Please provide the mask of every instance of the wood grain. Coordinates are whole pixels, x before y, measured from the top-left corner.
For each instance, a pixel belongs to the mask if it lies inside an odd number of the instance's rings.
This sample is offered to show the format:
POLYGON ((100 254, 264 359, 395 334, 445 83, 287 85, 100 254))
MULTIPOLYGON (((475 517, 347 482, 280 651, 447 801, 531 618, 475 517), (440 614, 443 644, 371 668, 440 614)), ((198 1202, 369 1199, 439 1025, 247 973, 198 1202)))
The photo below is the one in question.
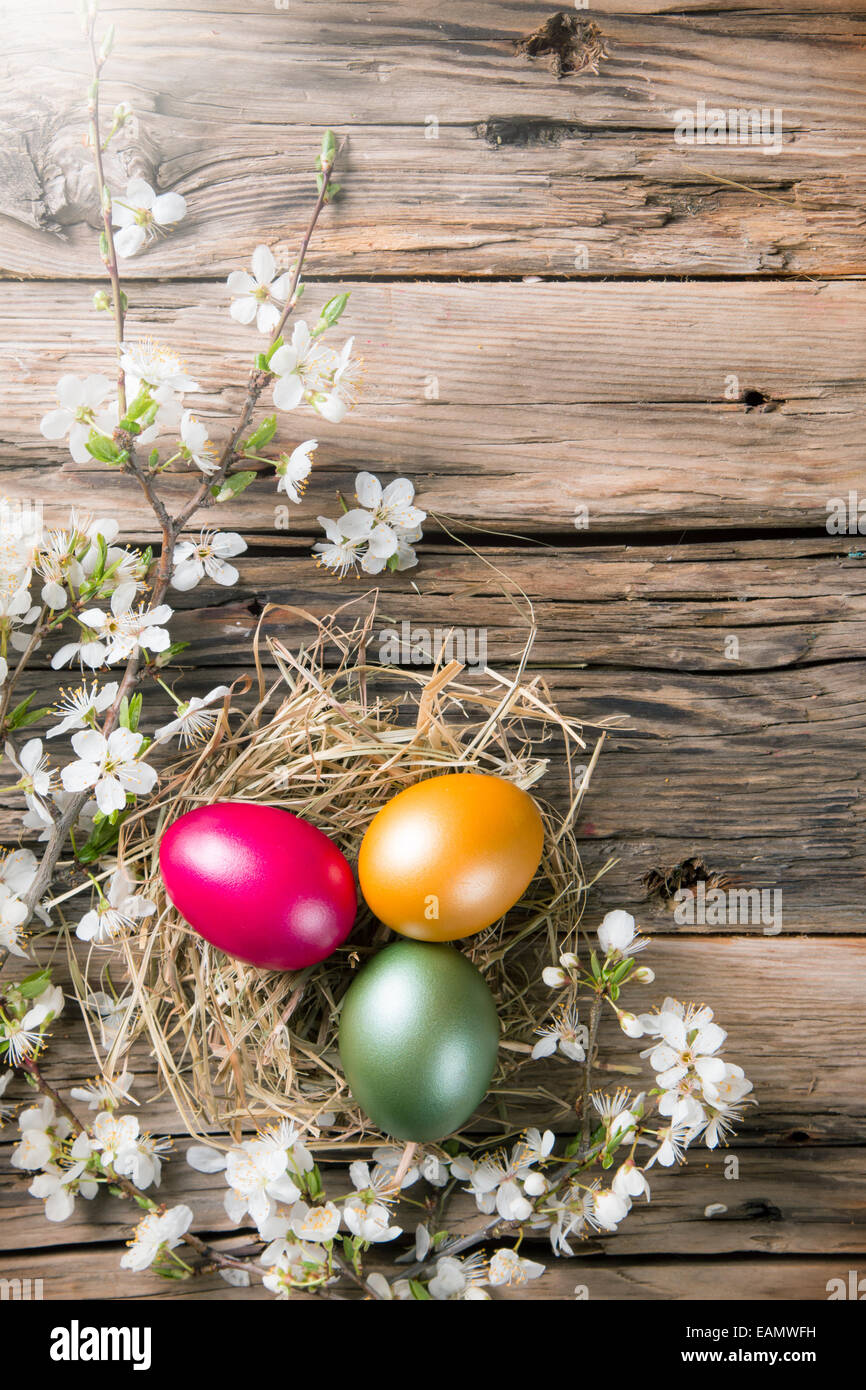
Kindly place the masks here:
MULTIPOLYGON (((250 8, 239 26, 235 7, 161 7, 158 26, 134 3, 109 7, 120 29, 119 56, 109 74, 108 99, 132 98, 142 124, 124 134, 108 173, 118 189, 131 171, 187 196, 190 215, 173 236, 123 268, 131 276, 225 275, 261 238, 282 239, 303 217, 318 126, 331 123, 347 136, 345 198, 319 234, 313 260, 333 274, 446 275, 837 275, 864 271, 862 200, 866 172, 856 135, 863 75, 862 22, 847 15, 799 14, 700 13, 651 15, 654 3, 595 7, 610 53, 600 70, 556 81, 544 60, 528 61, 515 52, 515 40, 547 15, 502 3, 474 6, 471 23, 458 5, 436 14, 410 4, 306 4, 298 0, 289 16, 266 2, 250 8), (675 112, 701 101, 728 107, 780 109, 782 147, 677 145, 675 112)), ((94 239, 86 229, 92 190, 78 123, 83 66, 75 20, 64 3, 16 13, 0 100, 6 149, 0 164, 0 212, 5 214, 4 273, 54 278, 98 273, 94 239)))
MULTIPOLYGON (((628 990, 628 1003, 636 1012, 651 1009, 668 994, 683 1001, 711 1002, 717 1020, 728 1033, 723 1055, 741 1064, 754 1084, 759 1107, 749 1109, 737 1135, 738 1150, 790 1149, 866 1145, 866 1118, 863 1113, 860 1054, 866 1009, 866 943, 857 938, 732 938, 682 936, 657 938, 643 959, 656 973, 656 983, 628 990)), ((494 1137, 529 1124, 548 1123, 560 1135, 574 1131, 574 1104, 580 1083, 580 1070, 562 1059, 529 1064, 519 1072, 517 1084, 495 1098, 506 1106, 507 1121, 488 1107, 470 1128, 470 1135, 494 1137)), ((73 1000, 58 1025, 50 1063, 52 1081, 64 1093, 96 1069, 84 1026, 73 1000)), ((144 1043, 136 1044, 130 1063, 136 1077, 134 1093, 142 1103, 142 1125, 156 1134, 186 1134, 170 1097, 160 1093, 155 1066, 144 1043)), ((615 1022, 604 1024, 600 1052, 610 1070, 599 1074, 599 1083, 640 1085, 640 1074, 615 1068, 643 1066, 639 1059, 640 1043, 626 1040, 615 1022)), ((57 953, 57 979, 64 980, 63 947, 57 953)), ((696 1171, 709 1157, 696 1148, 693 1157, 696 1171)), ((34 1240, 45 1240, 45 1230, 34 1221, 34 1240)), ((44 963, 52 945, 47 941, 36 957, 44 963)), ((10 1088, 7 1100, 20 1095, 10 1088)), ((118 967, 112 977, 120 984, 118 967)))
MULTIPOLYGON (((803 524, 825 530, 830 500, 856 489, 861 474, 859 419, 866 380, 863 328, 866 288, 855 281, 832 284, 644 284, 354 285, 344 324, 366 361, 363 398, 347 427, 329 426, 307 409, 281 421, 281 443, 319 436, 321 463, 409 472, 417 481, 423 506, 458 519, 529 531, 572 529, 585 507, 591 531, 803 524), (761 392, 771 408, 750 408, 750 391, 761 392)), ((70 490, 74 464, 60 481, 45 465, 65 457, 35 434, 39 417, 54 406, 57 376, 82 368, 91 350, 108 349, 109 325, 89 308, 80 286, 4 285, 0 300, 9 335, 0 357, 0 451, 4 489, 14 496, 36 481, 21 474, 21 440, 32 439, 24 465, 40 464, 46 501, 111 499, 136 519, 144 514, 131 486, 113 475, 84 468, 80 492, 70 490)), ((219 437, 236 405, 258 337, 229 320, 222 288, 200 283, 141 287, 133 298, 130 336, 153 336, 181 353, 203 389, 195 403, 219 437)), ((238 509, 223 513, 257 529, 255 501, 248 493, 238 509)), ((265 493, 266 527, 274 527, 274 497, 265 493)), ((309 314, 329 291, 310 286, 309 314)))

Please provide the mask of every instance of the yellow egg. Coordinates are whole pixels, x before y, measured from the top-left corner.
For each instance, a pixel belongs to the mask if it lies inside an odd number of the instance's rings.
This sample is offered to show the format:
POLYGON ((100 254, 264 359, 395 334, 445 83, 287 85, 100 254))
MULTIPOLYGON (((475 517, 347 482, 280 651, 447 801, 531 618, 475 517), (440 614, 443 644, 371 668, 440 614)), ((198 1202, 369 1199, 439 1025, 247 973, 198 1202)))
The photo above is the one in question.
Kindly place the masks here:
POLYGON ((361 844, 358 867, 361 890, 372 912, 389 927, 405 936, 428 941, 448 941, 476 933, 498 920, 522 895, 540 863, 544 829, 538 808, 530 796, 505 779, 473 772, 435 777, 416 784, 399 793, 376 814, 361 844))

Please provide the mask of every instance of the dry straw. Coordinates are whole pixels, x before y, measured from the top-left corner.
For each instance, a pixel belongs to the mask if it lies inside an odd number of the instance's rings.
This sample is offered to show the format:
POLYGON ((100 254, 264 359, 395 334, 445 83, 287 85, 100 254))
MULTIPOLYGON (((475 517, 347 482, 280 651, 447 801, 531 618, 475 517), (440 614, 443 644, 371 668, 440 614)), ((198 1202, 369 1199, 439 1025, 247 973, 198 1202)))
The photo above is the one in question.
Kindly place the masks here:
MULTIPOLYGON (((242 964, 201 942, 167 901, 157 868, 159 838, 169 822, 197 806, 227 799, 267 803, 303 816, 334 839, 354 866, 361 838, 377 810, 401 789, 427 776, 473 769, 506 777, 537 797, 546 831, 542 864, 524 896, 500 923, 461 943, 494 992, 502 1023, 500 1061, 485 1115, 500 1132, 514 1129, 513 1107, 540 1098, 538 1087, 521 1086, 519 1072, 529 1058, 535 1029, 547 1014, 551 995, 539 982, 540 970, 575 942, 586 892, 575 835, 575 818, 605 736, 598 732, 590 756, 581 728, 559 713, 541 677, 526 675, 527 646, 516 674, 466 673, 457 661, 441 661, 428 671, 374 665, 366 655, 376 606, 350 627, 335 619, 321 622, 298 610, 281 610, 311 622, 312 640, 293 653, 278 639, 266 643, 277 673, 265 672, 256 638, 257 701, 249 714, 225 705, 208 744, 180 758, 162 779, 159 800, 125 826, 121 851, 126 863, 145 878, 144 890, 159 909, 122 948, 127 961, 129 1007, 106 1070, 141 1033, 149 1041, 165 1086, 191 1134, 219 1128, 235 1134, 283 1117, 293 1117, 318 1148, 359 1147, 383 1140, 350 1099, 336 1044, 340 1001, 357 971, 392 936, 362 905, 349 941, 325 962, 297 973, 267 972, 242 964), (555 811, 544 800, 543 777, 551 758, 559 758, 567 773, 568 809, 555 811)), ((83 996, 103 984, 87 977, 99 964, 93 953, 77 983, 83 996)))

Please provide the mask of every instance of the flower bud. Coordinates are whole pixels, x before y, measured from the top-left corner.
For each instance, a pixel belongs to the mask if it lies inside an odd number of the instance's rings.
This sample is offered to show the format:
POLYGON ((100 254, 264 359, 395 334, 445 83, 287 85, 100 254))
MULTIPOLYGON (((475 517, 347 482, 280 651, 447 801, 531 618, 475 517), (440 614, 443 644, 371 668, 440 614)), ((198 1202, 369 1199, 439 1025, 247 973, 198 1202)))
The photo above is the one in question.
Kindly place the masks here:
POLYGON ((652 983, 655 979, 655 972, 649 967, 643 966, 636 969, 632 976, 632 980, 641 983, 652 983))
POLYGON ((557 966, 546 966, 542 973, 542 979, 545 984, 552 988, 558 988, 563 986, 567 982, 568 977, 565 971, 557 966))
POLYGON ((107 311, 110 307, 110 302, 108 294, 103 288, 95 292, 93 296, 93 308, 98 311, 107 311))

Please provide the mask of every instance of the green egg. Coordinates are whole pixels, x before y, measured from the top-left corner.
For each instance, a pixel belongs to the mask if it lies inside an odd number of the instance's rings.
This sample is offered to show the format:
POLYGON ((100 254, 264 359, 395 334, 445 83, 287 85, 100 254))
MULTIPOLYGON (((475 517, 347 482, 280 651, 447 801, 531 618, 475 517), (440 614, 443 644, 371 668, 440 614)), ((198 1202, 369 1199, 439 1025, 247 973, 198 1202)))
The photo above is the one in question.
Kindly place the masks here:
POLYGON ((364 967, 345 995, 340 1025, 339 1044, 344 1073, 355 1100, 378 1128, 397 1139, 427 1142, 442 1139, 463 1125, 482 1101, 495 1070, 500 1028, 493 997, 479 970, 453 946, 405 940, 385 948, 364 967))

